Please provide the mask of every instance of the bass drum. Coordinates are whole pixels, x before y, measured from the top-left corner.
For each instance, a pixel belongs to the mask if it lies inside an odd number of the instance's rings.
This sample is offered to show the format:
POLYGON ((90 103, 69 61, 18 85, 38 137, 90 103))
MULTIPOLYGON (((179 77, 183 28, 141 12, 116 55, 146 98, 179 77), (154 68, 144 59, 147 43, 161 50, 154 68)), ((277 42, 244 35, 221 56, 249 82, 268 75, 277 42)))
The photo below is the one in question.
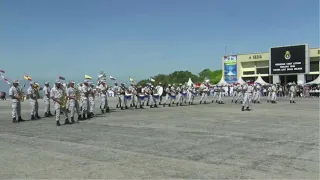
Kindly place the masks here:
POLYGON ((159 87, 157 95, 158 94, 160 96, 164 95, 163 94, 163 87, 159 87))

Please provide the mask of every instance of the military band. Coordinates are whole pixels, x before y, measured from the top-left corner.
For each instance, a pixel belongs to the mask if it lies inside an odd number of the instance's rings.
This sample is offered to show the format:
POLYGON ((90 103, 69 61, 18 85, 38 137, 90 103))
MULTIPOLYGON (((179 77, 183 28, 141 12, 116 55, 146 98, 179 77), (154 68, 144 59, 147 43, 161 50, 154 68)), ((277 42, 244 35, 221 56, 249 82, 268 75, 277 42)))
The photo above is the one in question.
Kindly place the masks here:
MULTIPOLYGON (((163 103, 163 107, 172 105, 181 106, 185 104, 193 105, 195 96, 201 95, 200 104, 206 104, 208 96, 211 91, 213 94, 212 103, 224 104, 225 89, 223 85, 210 85, 209 81, 204 81, 197 90, 194 85, 182 84, 169 84, 164 88, 160 82, 155 86, 150 83, 143 87, 141 85, 137 86, 132 82, 128 88, 122 82, 120 86, 115 82, 112 89, 117 100, 116 108, 127 109, 131 107, 144 109, 145 102, 151 108, 156 108, 163 103)), ((65 119, 64 124, 73 124, 86 119, 94 117, 95 101, 95 96, 99 93, 100 103, 100 109, 102 114, 111 112, 108 100, 108 91, 111 90, 106 83, 106 79, 100 79, 96 88, 93 83, 86 80, 76 86, 74 81, 70 81, 67 86, 61 81, 57 79, 52 89, 47 81, 44 83, 43 92, 45 118, 52 116, 50 109, 50 98, 53 102, 55 113, 56 125, 60 126, 61 113, 65 119), (77 114, 77 120, 74 119, 77 114)), ((237 83, 233 85, 232 100, 230 101, 236 103, 240 101, 242 105, 241 111, 250 110, 251 103, 260 103, 262 86, 257 83, 248 82, 243 84, 237 83)), ((21 117, 21 103, 24 99, 23 89, 19 87, 19 81, 15 80, 9 90, 9 95, 12 99, 12 114, 13 124, 24 121, 21 117)), ((40 88, 39 84, 31 81, 27 92, 29 99, 31 120, 41 119, 38 112, 39 107, 38 100, 40 97, 39 92, 40 88)), ((267 91, 267 102, 276 103, 278 89, 276 84, 272 84, 264 86, 267 91)), ((289 90, 290 103, 295 103, 295 96, 297 89, 296 83, 291 83, 289 90)))

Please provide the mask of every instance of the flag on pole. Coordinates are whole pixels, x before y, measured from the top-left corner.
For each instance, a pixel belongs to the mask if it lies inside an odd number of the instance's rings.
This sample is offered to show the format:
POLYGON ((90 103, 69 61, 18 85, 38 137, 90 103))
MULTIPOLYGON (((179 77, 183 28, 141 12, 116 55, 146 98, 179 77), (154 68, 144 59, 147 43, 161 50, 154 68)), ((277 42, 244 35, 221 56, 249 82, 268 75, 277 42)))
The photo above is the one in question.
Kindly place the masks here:
POLYGON ((1 73, 0 75, 5 82, 9 85, 11 84, 7 78, 5 78, 1 73))
POLYGON ((65 78, 61 76, 59 76, 58 79, 61 80, 65 80, 65 78))
POLYGON ((117 79, 114 77, 110 76, 110 79, 115 81, 117 79))
POLYGON ((0 73, 5 73, 5 71, 4 70, 0 70, 0 73))
POLYGON ((151 76, 150 81, 155 82, 155 78, 154 80, 151 76))
POLYGON ((85 75, 85 79, 90 79, 91 81, 92 77, 91 76, 85 75))
POLYGON ((29 76, 25 74, 24 77, 25 80, 32 81, 32 78, 29 76))
POLYGON ((134 79, 130 77, 130 82, 134 82, 134 79))

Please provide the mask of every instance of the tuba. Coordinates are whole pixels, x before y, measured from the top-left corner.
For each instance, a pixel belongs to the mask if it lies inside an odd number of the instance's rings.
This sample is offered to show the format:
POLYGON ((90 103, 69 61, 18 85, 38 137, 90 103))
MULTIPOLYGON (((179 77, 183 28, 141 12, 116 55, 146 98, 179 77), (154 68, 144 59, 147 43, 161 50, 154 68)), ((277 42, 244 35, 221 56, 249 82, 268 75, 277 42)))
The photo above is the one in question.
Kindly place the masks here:
POLYGON ((62 97, 61 95, 60 101, 61 105, 60 103, 60 108, 65 109, 67 104, 68 99, 67 98, 66 92, 63 90, 62 97))
POLYGON ((80 92, 79 88, 81 87, 76 87, 75 90, 75 94, 77 102, 78 101, 80 100, 80 92))

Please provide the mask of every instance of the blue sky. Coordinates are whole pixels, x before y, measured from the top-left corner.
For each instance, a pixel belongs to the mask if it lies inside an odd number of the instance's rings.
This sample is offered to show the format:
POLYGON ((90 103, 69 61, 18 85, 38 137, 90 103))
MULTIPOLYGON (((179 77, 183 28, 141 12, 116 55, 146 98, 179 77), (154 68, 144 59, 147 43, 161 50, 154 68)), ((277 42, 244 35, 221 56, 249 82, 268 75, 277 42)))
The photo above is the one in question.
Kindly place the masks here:
MULTIPOLYGON (((194 73, 199 73, 203 68, 221 69, 221 58, 224 54, 224 49, 226 45, 228 54, 268 51, 271 46, 275 46, 307 43, 313 47, 319 47, 319 0, 314 0, 2 0, 0 8, 0 63, 0 69, 6 70, 6 76, 10 79, 21 78, 24 72, 37 80, 42 81, 46 79, 53 80, 60 75, 64 76, 69 79, 81 80, 87 74, 96 77, 100 70, 104 70, 108 74, 126 81, 131 76, 135 79, 143 79, 159 73, 169 73, 176 70, 188 70, 194 73)), ((4 84, 1 80, 0 86, 4 84)))

